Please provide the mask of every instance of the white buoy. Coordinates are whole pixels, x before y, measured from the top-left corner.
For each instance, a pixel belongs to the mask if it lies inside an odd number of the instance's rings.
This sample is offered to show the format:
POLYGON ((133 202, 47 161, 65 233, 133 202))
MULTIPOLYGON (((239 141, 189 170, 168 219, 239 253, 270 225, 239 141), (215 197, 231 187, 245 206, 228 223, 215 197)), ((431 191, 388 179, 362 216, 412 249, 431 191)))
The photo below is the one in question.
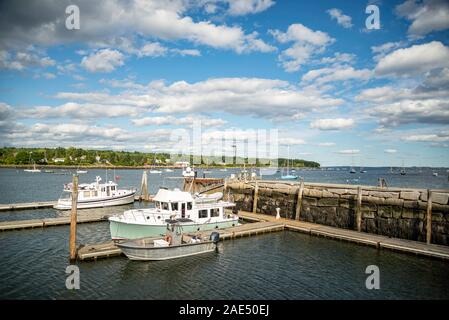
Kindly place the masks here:
POLYGON ((278 208, 280 207, 276 208, 276 219, 280 219, 280 208, 278 208))

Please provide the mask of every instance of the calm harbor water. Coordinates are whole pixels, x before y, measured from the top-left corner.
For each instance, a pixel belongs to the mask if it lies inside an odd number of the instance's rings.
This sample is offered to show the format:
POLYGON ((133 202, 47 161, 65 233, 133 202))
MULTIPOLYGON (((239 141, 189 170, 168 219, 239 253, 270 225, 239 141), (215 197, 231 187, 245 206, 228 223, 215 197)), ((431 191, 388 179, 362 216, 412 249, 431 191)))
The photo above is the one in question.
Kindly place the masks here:
MULTIPOLYGON (((113 258, 91 262, 79 263, 81 277, 81 290, 70 291, 65 288, 65 269, 68 264, 68 226, 6 232, 0 233, 0 298, 7 299, 245 299, 449 299, 449 263, 390 251, 378 251, 373 248, 290 232, 281 232, 220 243, 221 253, 159 262, 134 262, 122 257, 113 258), (365 285, 366 275, 365 270, 368 265, 379 265, 381 290, 366 290, 365 285)), ((426 188, 449 188, 446 169, 429 169, 409 168, 406 177, 389 173, 389 168, 367 168, 367 173, 351 175, 347 170, 332 170, 296 171, 307 181, 337 183, 349 183, 375 185, 378 177, 384 177, 390 186, 400 186, 426 188), (440 173, 436 178, 433 172, 440 173)), ((71 175, 37 174, 26 173, 13 169, 0 169, 0 203, 8 203, 50 200, 58 199, 63 184, 70 181, 71 175)), ((95 243, 109 240, 108 222, 78 225, 77 243, 95 243)), ((58 216, 62 214, 52 209, 0 212, 1 221, 58 216)), ((160 186, 174 187, 182 184, 179 171, 159 175, 149 174, 150 193, 155 193, 160 186)), ((141 170, 116 170, 122 186, 140 186, 141 170)), ((89 170, 88 174, 80 176, 81 182, 90 182, 98 175, 105 176, 105 170, 89 170)), ((129 206, 99 209, 108 214, 121 212, 129 207, 142 205, 137 203, 129 206)), ((235 170, 224 172, 212 170, 211 178, 228 175, 235 170)), ((79 214, 89 214, 89 210, 81 210, 79 214)))

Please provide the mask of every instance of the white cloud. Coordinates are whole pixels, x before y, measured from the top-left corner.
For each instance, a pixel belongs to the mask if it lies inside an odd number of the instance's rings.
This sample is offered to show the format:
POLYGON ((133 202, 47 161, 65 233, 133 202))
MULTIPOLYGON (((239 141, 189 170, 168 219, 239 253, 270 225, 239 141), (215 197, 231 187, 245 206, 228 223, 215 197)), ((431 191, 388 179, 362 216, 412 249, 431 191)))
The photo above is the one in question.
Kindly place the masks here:
POLYGON ((318 143, 318 146, 325 147, 331 147, 336 145, 336 143, 332 142, 321 142, 323 143, 318 143))
POLYGON ((353 155, 351 154, 356 154, 360 153, 360 150, 356 149, 344 149, 346 150, 341 150, 336 153, 342 154, 346 154, 344 155, 348 154, 353 155))
POLYGON ((401 76, 418 75, 437 68, 448 67, 449 65, 449 48, 438 41, 434 41, 419 45, 414 45, 408 48, 400 49, 396 50, 380 59, 375 69, 375 73, 378 75, 390 75, 401 76))
POLYGON ((350 16, 346 15, 343 14, 342 11, 336 8, 334 8, 327 11, 331 18, 336 20, 338 24, 344 27, 345 28, 350 28, 353 26, 352 23, 352 19, 350 16))
POLYGON ((407 32, 412 36, 423 36, 433 31, 439 31, 449 29, 449 3, 445 0, 425 0, 419 3, 414 0, 408 0, 396 7, 396 11, 398 15, 407 19, 412 22, 407 32))
POLYGON ((314 81, 314 83, 319 85, 324 84, 330 82, 339 81, 343 81, 356 79, 361 80, 366 80, 370 79, 372 75, 372 71, 367 69, 363 69, 357 70, 350 66, 344 65, 338 65, 331 67, 311 70, 305 74, 302 78, 303 81, 314 81))
POLYGON ((384 149, 384 152, 387 153, 391 154, 396 153, 397 153, 397 150, 395 149, 384 149))
POLYGON ((405 45, 405 42, 401 41, 396 41, 398 42, 389 42, 376 46, 372 46, 371 49, 372 53, 375 54, 372 58, 376 61, 378 61, 393 50, 397 49, 405 45))
POLYGON ((201 52, 199 50, 195 49, 180 49, 174 48, 176 49, 170 49, 170 52, 172 52, 176 54, 178 54, 182 56, 197 56, 195 57, 201 56, 201 52))
POLYGON ((336 52, 333 57, 325 57, 320 60, 320 63, 325 64, 332 64, 351 63, 355 60, 356 56, 354 54, 342 53, 336 52))
POLYGON ((132 106, 99 104, 89 103, 84 104, 72 102, 69 102, 62 105, 54 107, 48 106, 38 106, 31 108, 22 110, 19 116, 26 118, 44 119, 59 118, 84 119, 90 120, 98 118, 109 118, 116 117, 137 116, 139 113, 145 111, 132 106))
POLYGON ((355 123, 353 119, 336 118, 333 118, 329 119, 320 119, 312 121, 310 125, 311 128, 322 130, 336 130, 347 129, 353 127, 355 123))
POLYGON ((13 54, 5 50, 0 50, 0 69, 9 69, 14 70, 21 71, 29 67, 40 67, 44 68, 54 66, 56 62, 49 57, 43 57, 36 53, 31 50, 27 51, 19 51, 13 54))
POLYGON ((299 23, 290 25, 285 33, 278 30, 269 30, 269 33, 273 35, 278 42, 285 44, 293 41, 293 45, 289 48, 281 52, 282 53, 278 57, 284 69, 288 72, 293 72, 299 70, 301 66, 309 60, 311 56, 324 51, 327 45, 331 44, 335 40, 326 33, 321 31, 314 31, 299 23))
POLYGON ((404 137, 403 136, 403 140, 413 142, 449 142, 449 132, 439 132, 441 133, 433 134, 426 134, 412 135, 404 137))
POLYGON ((228 0, 229 6, 228 13, 234 16, 238 16, 258 13, 266 10, 275 4, 275 2, 271 0, 228 0))
POLYGON ((202 127, 217 127, 222 126, 228 122, 221 119, 217 119, 205 117, 191 116, 179 118, 176 118, 172 116, 154 116, 152 117, 146 117, 132 120, 132 123, 137 126, 149 126, 153 125, 157 126, 166 125, 180 125, 191 126, 200 121, 202 127))
POLYGON ((179 81, 168 85, 161 81, 153 81, 148 85, 137 89, 141 92, 137 93, 126 92, 116 95, 111 95, 99 92, 89 92, 83 93, 63 92, 57 93, 56 98, 67 99, 73 101, 79 100, 94 103, 129 105, 143 107, 150 107, 154 112, 167 113, 188 113, 209 111, 226 112, 238 115, 255 115, 261 117, 286 116, 291 118, 298 114, 303 114, 338 106, 343 103, 343 100, 321 95, 317 92, 304 91, 286 81, 258 78, 216 78, 194 83, 179 81))
POLYGON ((449 100, 429 99, 426 100, 404 100, 371 108, 368 110, 369 114, 379 119, 380 123, 386 126, 396 126, 402 124, 414 123, 435 124, 437 123, 441 124, 445 124, 449 123, 449 100))
POLYGON ((146 57, 150 56, 151 57, 155 57, 164 56, 167 52, 167 48, 163 46, 158 42, 154 42, 150 43, 146 43, 138 52, 137 55, 140 57, 146 57))
POLYGON ((124 58, 123 54, 116 50, 106 49, 102 49, 82 59, 81 64, 87 71, 92 72, 110 72, 114 71, 116 67, 122 66, 124 63, 124 58))
MULTIPOLYGON (((188 15, 189 11, 193 11, 204 4, 188 1, 149 0, 145 1, 138 0, 128 1, 113 0, 94 3, 87 0, 78 0, 77 4, 82 10, 82 28, 76 32, 65 29, 65 19, 61 18, 61 12, 64 13, 67 5, 67 1, 49 0, 42 3, 23 6, 12 1, 6 3, 0 14, 0 49, 13 45, 17 46, 31 44, 47 46, 69 43, 86 43, 92 45, 106 43, 112 39, 121 39, 116 43, 117 47, 112 47, 128 53, 128 49, 132 49, 127 38, 136 34, 145 39, 170 40, 183 40, 217 49, 233 50, 239 53, 257 50, 257 46, 250 45, 255 40, 239 26, 229 26, 225 24, 215 24, 208 20, 196 21, 188 15), (34 19, 22 19, 28 12, 33 12, 34 19), (109 17, 101 20, 97 17, 109 17), (111 30, 115 32, 111 38, 111 30)), ((261 1, 251 1, 233 2, 232 7, 234 13, 244 13, 259 12, 273 5, 271 1, 263 0, 261 1)))
POLYGON ((360 102, 364 102, 368 104, 365 109, 365 113, 378 120, 382 124, 382 128, 412 123, 429 124, 444 124, 449 122, 449 68, 436 69, 426 73, 420 84, 413 88, 386 86, 362 90, 359 95, 355 97, 355 101, 360 102))

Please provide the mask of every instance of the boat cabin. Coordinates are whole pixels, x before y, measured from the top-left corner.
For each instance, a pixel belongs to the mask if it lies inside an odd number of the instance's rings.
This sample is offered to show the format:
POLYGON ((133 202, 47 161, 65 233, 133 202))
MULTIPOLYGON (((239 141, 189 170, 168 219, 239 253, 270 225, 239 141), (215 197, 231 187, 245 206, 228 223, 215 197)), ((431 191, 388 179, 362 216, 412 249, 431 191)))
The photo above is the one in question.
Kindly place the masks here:
POLYGON ((156 210, 164 215, 171 215, 187 219, 203 219, 207 220, 222 219, 224 218, 224 207, 233 206, 235 204, 218 200, 223 196, 218 194, 199 196, 200 195, 193 196, 188 192, 181 191, 178 189, 170 190, 164 189, 160 189, 154 198, 156 210))

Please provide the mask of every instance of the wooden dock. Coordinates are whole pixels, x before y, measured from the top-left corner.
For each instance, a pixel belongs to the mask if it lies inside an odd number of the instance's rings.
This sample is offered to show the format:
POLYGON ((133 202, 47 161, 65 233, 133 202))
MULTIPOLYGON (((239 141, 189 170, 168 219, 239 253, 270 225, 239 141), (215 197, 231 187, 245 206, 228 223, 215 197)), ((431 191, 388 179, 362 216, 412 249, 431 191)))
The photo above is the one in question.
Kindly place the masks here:
MULTIPOLYGON (((264 222, 260 222, 240 225, 235 227, 219 230, 221 240, 228 240, 243 237, 284 230, 284 223, 263 221, 264 222)), ((110 242, 81 246, 78 250, 77 256, 79 261, 94 260, 111 257, 119 256, 123 253, 121 251, 111 240, 110 242)), ((208 238, 211 232, 215 231, 217 230, 211 230, 209 231, 205 231, 198 233, 194 233, 197 235, 208 238)))
MULTIPOLYGON (((53 206, 58 202, 56 201, 42 201, 40 202, 21 203, 5 204, 0 204, 0 212, 4 211, 25 210, 34 209, 38 209, 53 208, 53 206)), ((135 196, 135 201, 152 201, 152 197, 155 197, 150 195, 148 200, 143 199, 141 196, 135 196)))
MULTIPOLYGON (((286 230, 300 232, 315 236, 319 236, 339 240, 346 241, 362 245, 366 245, 374 247, 378 249, 387 249, 424 256, 449 260, 449 247, 402 239, 390 238, 383 236, 326 226, 282 218, 277 219, 273 216, 240 211, 239 214, 240 218, 247 221, 253 221, 253 223, 249 223, 230 228, 219 230, 221 240, 227 240, 273 232, 286 230)), ((119 248, 112 242, 82 246, 78 251, 78 259, 82 261, 118 256, 122 254, 119 248)), ((215 230, 201 232, 199 235, 208 237, 211 232, 215 230)))
POLYGON ((390 238, 385 236, 326 226, 317 224, 282 218, 276 220, 276 217, 268 215, 239 211, 239 216, 245 219, 256 221, 260 221, 275 222, 283 224, 285 230, 296 231, 316 236, 320 236, 340 240, 351 242, 358 244, 373 246, 379 249, 387 249, 419 255, 449 260, 449 247, 404 239, 390 238))
POLYGON ((58 202, 54 201, 44 201, 42 202, 21 203, 11 204, 0 204, 0 211, 6 211, 21 210, 34 209, 51 208, 58 202))
MULTIPOLYGON (((8 231, 24 229, 37 228, 42 228, 52 226, 57 226, 66 225, 70 224, 70 216, 65 217, 53 218, 40 219, 26 220, 22 220, 8 221, 0 222, 0 231, 8 231)), ((99 216, 82 216, 77 218, 77 223, 89 223, 105 221, 107 220, 108 216, 104 215, 99 216)))

